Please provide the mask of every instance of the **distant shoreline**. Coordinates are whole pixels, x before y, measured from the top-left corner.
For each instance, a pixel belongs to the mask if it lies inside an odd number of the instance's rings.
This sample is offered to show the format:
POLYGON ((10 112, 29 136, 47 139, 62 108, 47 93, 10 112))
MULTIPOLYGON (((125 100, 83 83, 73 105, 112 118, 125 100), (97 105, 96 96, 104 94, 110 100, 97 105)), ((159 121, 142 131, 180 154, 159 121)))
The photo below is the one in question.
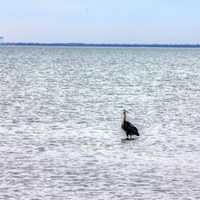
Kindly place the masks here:
POLYGON ((47 46, 64 47, 135 47, 142 48, 146 47, 159 48, 163 48, 161 47, 168 48, 200 48, 200 44, 105 44, 107 43, 103 44, 87 43, 25 43, 21 42, 19 43, 0 43, 0 46, 47 46))

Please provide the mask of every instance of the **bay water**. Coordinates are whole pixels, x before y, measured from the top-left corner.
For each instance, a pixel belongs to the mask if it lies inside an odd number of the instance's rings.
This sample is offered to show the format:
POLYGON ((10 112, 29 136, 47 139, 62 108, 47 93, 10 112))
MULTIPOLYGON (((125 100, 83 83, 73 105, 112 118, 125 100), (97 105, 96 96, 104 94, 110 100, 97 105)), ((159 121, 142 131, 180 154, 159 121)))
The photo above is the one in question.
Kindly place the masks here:
POLYGON ((200 78, 200 49, 168 48, 80 48, 58 47, 0 47, 0 199, 13 200, 79 200, 94 199, 98 200, 119 199, 155 200, 160 199, 169 200, 200 199, 200 78), (121 130, 122 116, 123 109, 128 110, 128 119, 139 129, 140 137, 133 141, 124 141, 125 133, 121 130))

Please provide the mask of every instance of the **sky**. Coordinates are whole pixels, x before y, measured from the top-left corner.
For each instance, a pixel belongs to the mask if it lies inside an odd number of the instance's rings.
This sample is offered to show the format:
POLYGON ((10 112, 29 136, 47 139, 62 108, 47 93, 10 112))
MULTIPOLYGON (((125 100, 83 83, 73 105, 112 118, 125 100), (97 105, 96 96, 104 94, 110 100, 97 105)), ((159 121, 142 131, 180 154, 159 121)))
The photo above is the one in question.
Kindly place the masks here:
POLYGON ((0 0, 0 35, 4 36, 6 42, 43 42, 47 43, 62 42, 106 43, 151 43, 183 44, 200 43, 200 0, 0 0))

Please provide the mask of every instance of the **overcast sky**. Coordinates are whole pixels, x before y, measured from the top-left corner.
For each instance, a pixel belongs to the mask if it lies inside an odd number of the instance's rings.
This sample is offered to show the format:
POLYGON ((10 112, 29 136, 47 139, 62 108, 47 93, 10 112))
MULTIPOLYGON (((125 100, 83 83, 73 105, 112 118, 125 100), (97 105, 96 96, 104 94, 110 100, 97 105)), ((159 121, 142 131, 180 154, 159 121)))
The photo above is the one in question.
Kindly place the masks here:
POLYGON ((5 41, 14 42, 76 42, 99 43, 200 43, 200 0, 0 0, 0 35, 5 36, 5 41))

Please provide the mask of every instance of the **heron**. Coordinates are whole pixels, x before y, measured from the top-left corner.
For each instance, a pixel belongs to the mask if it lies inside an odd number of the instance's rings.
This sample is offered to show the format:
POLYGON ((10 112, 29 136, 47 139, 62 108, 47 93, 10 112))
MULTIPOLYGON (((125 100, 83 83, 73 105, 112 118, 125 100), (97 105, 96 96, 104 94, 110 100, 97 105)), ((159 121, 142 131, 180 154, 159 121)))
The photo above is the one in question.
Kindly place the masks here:
POLYGON ((137 128, 132 124, 128 121, 127 122, 126 115, 127 111, 125 109, 123 112, 124 117, 123 120, 121 127, 125 132, 127 137, 127 139, 132 139, 132 136, 137 135, 135 136, 139 136, 139 133, 137 128))

